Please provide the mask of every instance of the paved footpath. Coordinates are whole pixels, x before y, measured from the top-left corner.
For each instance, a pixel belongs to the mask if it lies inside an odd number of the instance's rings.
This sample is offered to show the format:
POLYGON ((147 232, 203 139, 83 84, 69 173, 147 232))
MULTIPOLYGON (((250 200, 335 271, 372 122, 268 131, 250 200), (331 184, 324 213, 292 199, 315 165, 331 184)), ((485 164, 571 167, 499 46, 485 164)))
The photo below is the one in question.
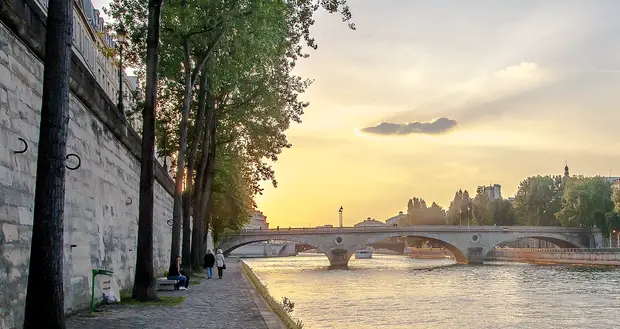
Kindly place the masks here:
POLYGON ((158 291, 159 296, 186 296, 184 302, 177 306, 150 306, 116 305, 106 306, 105 311, 96 313, 92 317, 87 314, 78 314, 67 319, 67 329, 135 329, 147 328, 152 329, 195 329, 200 328, 233 329, 276 329, 285 328, 274 313, 270 309, 241 271, 241 267, 236 259, 229 259, 225 270, 223 279, 202 280, 200 284, 190 284, 189 291, 158 291))

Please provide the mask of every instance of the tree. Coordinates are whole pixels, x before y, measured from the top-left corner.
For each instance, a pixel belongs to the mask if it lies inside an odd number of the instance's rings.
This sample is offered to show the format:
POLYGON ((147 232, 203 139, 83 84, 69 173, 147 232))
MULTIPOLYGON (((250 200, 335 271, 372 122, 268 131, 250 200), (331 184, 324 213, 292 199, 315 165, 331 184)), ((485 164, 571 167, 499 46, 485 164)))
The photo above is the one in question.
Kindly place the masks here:
POLYGON ((428 208, 427 213, 428 222, 432 225, 442 225, 446 224, 446 214, 443 208, 434 202, 433 202, 430 208, 428 208))
POLYGON ((497 199, 490 202, 488 212, 490 216, 490 221, 479 225, 486 225, 509 226, 516 225, 517 219, 514 209, 512 205, 509 201, 501 199, 497 199))
MULTIPOLYGON (((165 15, 166 31, 171 31, 168 37, 174 38, 170 43, 174 44, 174 39, 178 39, 181 45, 183 62, 183 103, 178 135, 179 141, 176 166, 175 187, 173 211, 173 226, 171 244, 170 266, 175 266, 176 258, 180 255, 181 239, 181 221, 183 218, 184 231, 183 244, 186 248, 184 252, 186 257, 190 255, 189 214, 183 215, 183 183, 185 179, 185 166, 190 110, 193 89, 201 71, 212 53, 218 46, 226 31, 230 29, 230 20, 242 18, 237 12, 237 0, 230 1, 228 5, 223 6, 217 2, 196 0, 198 1, 181 0, 178 6, 171 5, 165 15), (205 36, 198 49, 192 49, 192 37, 201 37, 205 36)), ((183 258, 184 266, 190 266, 188 258, 183 258)), ((191 195, 192 191, 188 190, 186 195, 191 195)))
POLYGON ((254 197, 255 193, 254 188, 254 184, 251 169, 247 167, 247 163, 238 152, 242 151, 228 144, 227 147, 220 150, 217 155, 217 167, 215 168, 212 192, 212 195, 209 201, 208 216, 212 228, 213 236, 215 241, 219 240, 223 235, 240 230, 250 220, 250 211, 255 208, 254 197))
MULTIPOLYGON (((251 176, 250 192, 254 195, 262 191, 259 185, 260 180, 271 180, 276 187, 275 173, 265 160, 276 161, 282 150, 291 146, 284 134, 292 122, 300 122, 303 111, 308 104, 299 100, 299 95, 310 85, 308 81, 292 74, 297 59, 306 57, 299 42, 304 39, 310 48, 316 48, 314 41, 309 35, 309 27, 313 24, 312 13, 320 7, 309 2, 283 3, 279 1, 251 2, 241 25, 235 27, 235 33, 228 34, 222 41, 208 69, 210 75, 214 117, 212 127, 205 128, 214 130, 208 150, 203 147, 202 169, 197 171, 196 184, 202 184, 204 190, 195 194, 200 197, 194 210, 210 213, 214 230, 222 223, 211 217, 214 207, 210 199, 219 157, 211 155, 220 153, 212 149, 222 147, 236 149, 251 176), (203 175, 205 162, 208 168, 203 175)), ((346 21, 351 17, 343 1, 328 0, 320 3, 330 12, 340 11, 346 21)), ((192 260, 200 258, 193 256, 201 252, 203 240, 193 240, 197 242, 192 244, 192 260)), ((194 222, 200 230, 210 224, 200 225, 207 216, 195 214, 194 222)), ((224 221, 227 228, 241 228, 228 221, 224 221)))
POLYGON ((521 182, 515 198, 515 210, 521 224, 525 225, 540 226, 538 225, 547 226, 559 225, 555 215, 562 208, 562 198, 564 186, 561 176, 534 176, 528 178, 521 182))
MULTIPOLYGON (((291 121, 298 122, 307 104, 298 100, 298 95, 304 91, 310 82, 291 73, 298 59, 307 57, 302 42, 312 49, 317 47, 310 34, 310 28, 314 24, 313 13, 321 7, 332 13, 338 12, 352 29, 350 10, 344 0, 301 1, 297 2, 238 0, 223 3, 204 0, 181 0, 170 3, 162 14, 162 36, 160 46, 161 61, 159 86, 163 91, 157 99, 161 117, 158 133, 167 132, 165 141, 158 135, 161 156, 168 156, 171 149, 179 150, 173 160, 177 168, 171 263, 179 252, 180 238, 180 216, 184 224, 184 263, 187 259, 189 209, 193 210, 194 226, 191 248, 192 259, 198 259, 203 241, 195 237, 209 225, 206 214, 215 177, 218 148, 233 145, 251 173, 252 190, 254 194, 260 192, 259 180, 272 180, 275 186, 274 172, 266 160, 275 161, 283 148, 290 147, 283 132, 289 127, 291 121), (179 188, 183 178, 186 185, 185 195, 194 200, 183 203, 179 188), (198 98, 194 86, 198 77, 206 79, 206 88, 198 87, 198 98), (204 125, 200 122, 205 115, 204 125)), ((127 28, 130 42, 127 61, 138 69, 140 81, 144 78, 144 45, 147 33, 146 8, 142 2, 135 0, 114 0, 107 13, 123 22, 127 28)))
POLYGON ((492 225, 493 223, 492 215, 490 207, 491 203, 491 200, 489 200, 488 194, 485 192, 483 187, 478 187, 476 195, 472 201, 472 222, 478 225, 492 225))
POLYGON ((618 213, 620 213, 620 188, 613 186, 612 187, 612 200, 614 204, 614 211, 618 213))
POLYGON ((441 225, 445 224, 445 211, 438 205, 434 201, 431 206, 427 208, 425 199, 415 197, 408 200, 408 215, 400 220, 399 225, 403 226, 422 225, 441 225))
POLYGON ((43 86, 37 167, 34 210, 28 282, 26 300, 24 329, 41 328, 41 323, 45 323, 46 328, 59 329, 65 328, 63 276, 64 256, 64 230, 65 168, 69 115, 69 86, 71 73, 73 2, 68 0, 49 0, 48 5, 46 31, 43 86))
POLYGON ((146 72, 145 103, 142 110, 143 123, 139 204, 138 236, 135 277, 132 298, 143 301, 152 300, 158 300, 155 290, 153 263, 153 226, 154 188, 155 126, 157 95, 158 77, 157 71, 159 58, 158 50, 160 25, 159 25, 162 0, 148 0, 148 26, 146 54, 146 72))
POLYGON ((601 229, 602 233, 606 236, 610 227, 606 219, 610 218, 608 214, 613 211, 614 204, 611 198, 612 195, 611 184, 601 177, 571 177, 566 184, 564 191, 562 208, 556 215, 558 219, 563 226, 583 226, 589 228, 597 227, 601 229))
POLYGON ((471 224, 473 207, 472 206, 472 201, 467 190, 460 190, 455 193, 454 198, 450 205, 448 212, 448 222, 452 225, 461 225, 469 220, 471 224))

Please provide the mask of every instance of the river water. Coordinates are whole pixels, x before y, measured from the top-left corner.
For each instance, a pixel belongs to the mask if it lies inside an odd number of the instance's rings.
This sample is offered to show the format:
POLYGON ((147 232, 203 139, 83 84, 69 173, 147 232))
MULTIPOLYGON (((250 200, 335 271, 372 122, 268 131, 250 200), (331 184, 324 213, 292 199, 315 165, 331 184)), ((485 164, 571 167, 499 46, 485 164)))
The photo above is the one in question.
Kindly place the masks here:
POLYGON ((328 270, 328 259, 322 255, 301 255, 296 257, 253 259, 245 260, 276 300, 286 297, 295 303, 292 316, 303 321, 306 328, 353 328, 357 329, 384 328, 495 328, 580 328, 616 328, 620 323, 620 268, 591 268, 564 266, 545 266, 515 263, 494 263, 477 266, 452 265, 451 260, 417 260, 402 256, 373 255, 373 259, 351 259, 348 270, 328 270))

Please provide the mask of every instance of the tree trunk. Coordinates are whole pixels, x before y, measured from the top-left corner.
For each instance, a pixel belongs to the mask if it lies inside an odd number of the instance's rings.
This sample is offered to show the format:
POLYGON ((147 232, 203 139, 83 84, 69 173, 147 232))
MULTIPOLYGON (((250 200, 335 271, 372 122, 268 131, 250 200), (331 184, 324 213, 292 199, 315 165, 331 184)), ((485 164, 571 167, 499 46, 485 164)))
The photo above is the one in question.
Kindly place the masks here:
POLYGON ((183 45, 185 57, 184 61, 185 85, 185 90, 183 107, 182 112, 182 117, 179 129, 179 150, 177 156, 177 162, 173 211, 173 220, 171 246, 170 263, 171 268, 176 264, 176 258, 180 256, 181 238, 182 205, 183 193, 183 186, 185 163, 185 155, 187 147, 187 135, 192 88, 191 67, 190 49, 189 40, 186 36, 183 40, 183 45))
POLYGON ((143 125, 141 159, 138 234, 136 265, 132 298, 143 301, 150 300, 158 300, 155 287, 153 264, 153 216, 154 194, 155 125, 158 78, 157 74, 158 60, 158 49, 160 29, 160 13, 163 0, 149 0, 149 8, 147 40, 147 58, 145 98, 145 104, 143 108, 143 125))
POLYGON ((65 329, 63 278, 64 242, 64 218, 66 145, 68 132, 69 112, 69 87, 71 70, 73 2, 69 0, 49 0, 48 9, 42 102, 38 153, 32 240, 25 310, 24 329, 39 328, 43 322, 46 328, 57 329, 65 329))
POLYGON ((182 254, 182 266, 185 272, 192 272, 191 264, 190 260, 191 250, 191 228, 190 223, 191 195, 187 189, 187 185, 190 184, 191 178, 189 172, 189 164, 188 169, 187 177, 185 178, 186 184, 186 188, 184 192, 183 191, 182 202, 182 246, 181 250, 182 254))
POLYGON ((193 186, 195 166, 199 142, 203 131, 205 118, 206 96, 208 86, 207 83, 207 73, 203 72, 200 76, 199 84, 200 88, 198 103, 198 108, 196 121, 194 129, 194 139, 190 149, 188 161, 186 183, 185 195, 183 199, 183 223, 182 260, 186 271, 194 269, 200 269, 201 267, 196 267, 191 260, 191 240, 192 230, 190 226, 190 219, 192 204, 196 204, 193 195, 193 186))
POLYGON ((207 117, 205 121, 201 162, 196 179, 196 199, 194 205, 194 216, 192 240, 192 248, 191 255, 193 266, 200 265, 202 257, 201 248, 201 233, 203 230, 206 214, 203 210, 203 206, 205 180, 207 169, 207 165, 209 158, 209 153, 211 146, 214 142, 210 133, 214 124, 215 117, 213 104, 209 90, 208 89, 206 95, 207 113, 207 117))
POLYGON ((211 129, 206 131, 210 137, 209 138, 209 149, 207 155, 206 163, 206 166, 204 166, 202 188, 200 202, 197 206, 200 210, 198 217, 201 219, 195 228, 196 233, 194 237, 197 243, 193 246, 192 255, 192 261, 199 263, 200 261, 200 256, 206 252, 205 243, 203 237, 207 231, 206 219, 208 216, 208 211, 207 211, 210 200, 215 166, 216 142, 215 142, 217 122, 217 114, 213 114, 211 129))

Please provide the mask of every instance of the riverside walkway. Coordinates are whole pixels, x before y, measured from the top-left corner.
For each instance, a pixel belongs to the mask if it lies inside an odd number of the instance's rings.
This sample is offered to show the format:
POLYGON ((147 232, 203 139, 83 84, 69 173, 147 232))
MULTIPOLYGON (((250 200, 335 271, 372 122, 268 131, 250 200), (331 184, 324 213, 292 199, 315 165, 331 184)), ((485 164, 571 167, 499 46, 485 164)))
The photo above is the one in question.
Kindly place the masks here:
POLYGON ((186 329, 209 328, 219 329, 240 328, 265 329, 278 329, 285 328, 278 318, 255 290, 252 285, 241 271, 240 263, 235 259, 228 259, 227 266, 223 279, 202 280, 199 284, 190 284, 190 291, 158 291, 158 296, 182 296, 186 297, 182 303, 176 306, 152 305, 114 305, 106 306, 105 311, 92 314, 82 313, 67 318, 67 329, 99 329, 103 328, 126 329, 140 329, 144 328, 155 329, 186 329))

